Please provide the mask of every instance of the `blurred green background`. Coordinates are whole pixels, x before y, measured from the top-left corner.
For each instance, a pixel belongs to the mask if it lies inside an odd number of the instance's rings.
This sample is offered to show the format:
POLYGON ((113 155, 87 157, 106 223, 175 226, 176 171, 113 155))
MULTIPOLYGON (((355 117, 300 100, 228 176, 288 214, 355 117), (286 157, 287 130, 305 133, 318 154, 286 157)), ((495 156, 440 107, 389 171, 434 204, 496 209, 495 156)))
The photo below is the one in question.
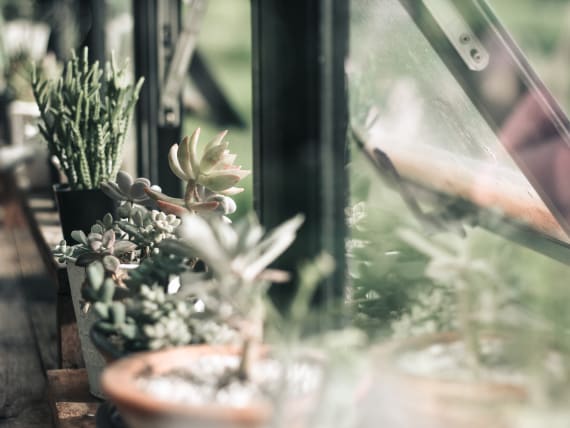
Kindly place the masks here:
MULTIPOLYGON (((229 99, 231 103, 245 121, 247 127, 243 128, 230 127, 227 139, 230 143, 230 150, 238 155, 236 163, 246 169, 252 169, 252 93, 250 4, 248 0, 215 0, 208 3, 207 11, 200 34, 198 45, 201 49, 213 74, 229 99)), ((183 134, 190 134, 197 127, 201 127, 201 144, 205 144, 218 132, 222 130, 206 116, 199 116, 187 114, 184 121, 183 134)), ((240 186, 244 187, 245 191, 235 197, 238 208, 237 212, 232 216, 234 220, 242 216, 253 208, 252 174, 241 182, 240 186)))
MULTIPOLYGON (((361 152, 353 148, 349 170, 351 185, 349 216, 351 235, 349 242, 349 261, 352 287, 351 297, 355 310, 355 322, 374 336, 384 336, 392 334, 391 326, 394 321, 418 308, 422 294, 429 294, 441 286, 425 276, 429 258, 403 242, 398 233, 403 228, 416 230, 423 233, 417 219, 413 217, 399 194, 385 184, 361 152)), ((563 0, 488 0, 491 6, 519 45, 537 72, 566 111, 570 111, 570 2, 563 0)), ((465 243, 474 259, 484 260, 490 267, 499 273, 497 286, 510 294, 510 298, 530 309, 537 296, 543 293, 562 296, 559 291, 570 288, 567 279, 570 273, 570 267, 480 228, 468 228, 465 243)), ((433 299, 417 318, 419 323, 435 320, 443 328, 450 328, 444 321, 453 317, 449 300, 433 299)), ((370 91, 365 89, 360 93, 357 89, 371 83, 358 81, 350 83, 357 93, 358 103, 366 106, 370 91)), ((366 52, 367 45, 358 46, 359 40, 352 40, 351 45, 366 52)), ((365 10, 356 10, 366 18, 367 2, 360 2, 365 10)), ((413 75, 413 66, 402 71, 413 75)), ((378 61, 378 73, 382 73, 382 62, 378 61)), ((369 104, 382 103, 387 100, 373 100, 369 104)), ((374 75, 367 70, 362 75, 374 75)))

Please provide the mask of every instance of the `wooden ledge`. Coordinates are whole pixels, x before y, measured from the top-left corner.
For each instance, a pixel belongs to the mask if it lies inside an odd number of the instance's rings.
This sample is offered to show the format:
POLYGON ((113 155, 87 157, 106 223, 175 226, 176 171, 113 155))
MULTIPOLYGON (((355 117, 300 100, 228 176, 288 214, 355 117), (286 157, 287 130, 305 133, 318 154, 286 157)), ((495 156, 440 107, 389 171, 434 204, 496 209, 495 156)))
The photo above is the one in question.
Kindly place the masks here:
POLYGON ((59 369, 59 370, 47 370, 48 392, 48 399, 52 410, 55 428, 96 428, 95 416, 98 408, 102 402, 89 393, 87 374, 86 369, 59 369))

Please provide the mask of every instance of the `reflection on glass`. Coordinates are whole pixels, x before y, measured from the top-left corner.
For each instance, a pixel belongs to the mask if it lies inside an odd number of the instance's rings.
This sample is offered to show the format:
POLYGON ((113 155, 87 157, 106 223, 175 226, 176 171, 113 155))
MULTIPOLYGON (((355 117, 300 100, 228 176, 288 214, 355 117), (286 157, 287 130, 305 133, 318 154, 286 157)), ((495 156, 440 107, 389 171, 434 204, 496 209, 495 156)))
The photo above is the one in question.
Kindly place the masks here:
POLYGON ((570 156, 564 126, 549 108, 548 95, 539 87, 521 87, 523 72, 500 44, 502 40, 492 28, 479 36, 490 54, 490 61, 484 73, 472 73, 464 66, 471 94, 467 95, 465 88, 439 56, 398 0, 377 2, 364 8, 353 8, 352 47, 348 68, 351 84, 352 123, 361 133, 368 151, 380 150, 385 153, 403 177, 437 191, 466 199, 479 206, 499 211, 507 217, 527 224, 543 233, 563 241, 569 240, 558 223, 570 217, 570 193, 560 186, 564 168, 569 164, 562 159, 570 156), (562 164, 559 169, 554 165, 558 162, 562 164), (377 42, 390 39, 390 43, 377 42))
MULTIPOLYGON (((569 169, 567 119, 519 56, 492 21, 473 28, 489 55, 489 63, 479 71, 468 66, 449 40, 433 38, 437 25, 428 15, 412 15, 425 0, 351 0, 351 39, 347 70, 350 95, 350 118, 355 144, 351 145, 350 202, 346 212, 351 235, 347 241, 351 287, 350 302, 355 306, 355 323, 373 335, 391 339, 389 346, 408 345, 390 355, 392 366, 383 366, 367 408, 373 415, 370 426, 406 427, 421 426, 551 426, 542 414, 530 416, 532 411, 565 407, 570 394, 570 318, 560 302, 570 299, 569 266, 556 261, 567 257, 568 188, 565 184, 569 169), (525 403, 527 413, 515 411, 516 423, 502 423, 501 405, 508 401, 503 396, 474 410, 461 407, 462 401, 471 404, 478 386, 495 382, 520 388, 532 395, 525 403), (551 243, 558 257, 549 257, 514 242, 513 229, 534 241, 551 243), (461 391, 451 388, 440 403, 441 379, 474 392, 465 401, 461 391), (480 408, 497 410, 491 419, 480 422, 480 408)), ((483 4, 482 0, 447 2, 460 7, 483 4)))
POLYGON ((113 51, 117 60, 129 60, 130 66, 127 70, 134 76, 134 59, 133 28, 132 1, 126 0, 105 0, 106 21, 105 24, 105 47, 108 58, 113 51))
POLYGON ((488 0, 490 5, 517 42, 541 78, 547 85, 566 112, 570 112, 570 80, 568 76, 568 68, 570 61, 570 3, 565 0, 516 0, 516 12, 513 8, 515 3, 511 0, 488 0))
MULTIPOLYGON (((189 75, 183 98, 185 111, 183 134, 189 134, 197 127, 201 127, 204 143, 221 130, 228 129, 228 139, 232 149, 237 155, 237 162, 245 169, 252 169, 252 87, 251 60, 252 56, 250 22, 250 3, 246 0, 216 0, 208 3, 198 38, 198 47, 210 76, 219 87, 222 95, 230 107, 242 119, 243 123, 220 123, 219 114, 212 110, 217 107, 204 94, 203 88, 189 75)), ((249 211, 253 205, 252 176, 250 175, 241 182, 246 191, 234 196, 239 210, 231 217, 235 220, 249 211)))
MULTIPOLYGON (((131 81, 134 81, 134 60, 133 27, 134 27, 132 11, 133 2, 130 0, 105 0, 105 11, 106 15, 105 24, 105 47, 107 59, 110 59, 112 54, 121 65, 124 61, 128 61, 126 69, 128 74, 127 78, 131 81)), ((131 125, 125 142, 123 156, 123 169, 130 173, 131 175, 136 176, 137 162, 136 138, 133 121, 131 125)))

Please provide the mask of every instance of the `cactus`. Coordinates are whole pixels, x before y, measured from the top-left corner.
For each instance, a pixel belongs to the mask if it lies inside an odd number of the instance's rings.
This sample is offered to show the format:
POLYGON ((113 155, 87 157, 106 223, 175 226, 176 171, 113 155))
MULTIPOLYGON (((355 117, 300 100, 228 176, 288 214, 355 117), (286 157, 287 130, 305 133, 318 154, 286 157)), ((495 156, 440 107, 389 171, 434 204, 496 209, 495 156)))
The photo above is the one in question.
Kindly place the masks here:
POLYGON ((242 170, 240 166, 234 165, 236 155, 229 152, 228 147, 229 143, 223 140, 228 131, 220 132, 204 149, 200 159, 197 155, 197 146, 201 128, 197 128, 191 137, 185 137, 180 145, 174 144, 171 148, 169 154, 169 164, 172 172, 186 184, 184 198, 173 198, 146 186, 145 190, 152 198, 156 200, 162 210, 180 216, 189 212, 204 213, 214 212, 223 215, 232 214, 236 209, 236 204, 230 196, 240 193, 245 189, 235 186, 240 180, 250 174, 250 170, 242 170))
POLYGON ((67 62, 63 74, 55 81, 40 79, 35 71, 32 77, 32 89, 41 114, 40 132, 47 143, 50 153, 57 157, 71 188, 76 190, 98 188, 102 182, 115 178, 120 167, 122 150, 133 112, 143 81, 139 80, 136 85, 126 84, 124 80, 125 68, 117 69, 114 58, 106 64, 105 71, 101 70, 98 61, 89 66, 87 49, 84 49, 82 57, 75 55, 67 62))

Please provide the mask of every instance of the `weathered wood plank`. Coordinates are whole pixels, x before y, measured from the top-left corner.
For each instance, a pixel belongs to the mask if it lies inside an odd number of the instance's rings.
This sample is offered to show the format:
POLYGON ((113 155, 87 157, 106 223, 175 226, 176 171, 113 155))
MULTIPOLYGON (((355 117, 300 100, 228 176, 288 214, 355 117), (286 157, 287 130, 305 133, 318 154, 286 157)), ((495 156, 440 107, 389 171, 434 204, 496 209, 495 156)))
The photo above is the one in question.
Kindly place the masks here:
POLYGON ((55 206, 52 196, 36 196, 30 195, 27 199, 22 199, 22 212, 28 223, 30 236, 29 242, 34 242, 39 256, 36 261, 43 260, 45 268, 53 280, 57 290, 56 311, 56 320, 58 328, 57 337, 58 348, 57 367, 64 368, 73 368, 84 367, 74 313, 70 298, 69 283, 65 266, 57 262, 51 254, 51 250, 62 238, 58 215, 54 210, 55 206))
POLYGON ((96 428, 95 416, 99 404, 97 403, 58 402, 56 403, 57 411, 57 417, 56 428, 96 428))
POLYGON ((101 402, 89 393, 89 387, 87 373, 86 369, 57 369, 47 371, 47 377, 49 388, 50 398, 56 402, 101 402))
MULTIPOLYGON (((1 280, 0 293, 0 419, 13 419, 2 423, 19 424, 27 413, 40 414, 39 420, 49 419, 49 408, 45 401, 45 379, 37 347, 30 322, 28 318, 24 300, 19 288, 20 283, 16 281, 1 280)), ((29 421, 29 427, 35 426, 29 421)))
MULTIPOLYGON (((32 269, 31 263, 20 263, 21 256, 15 237, 26 227, 15 196, 3 196, 4 205, 0 209, 9 215, 2 216, 0 227, 0 246, 1 250, 0 265, 0 427, 10 427, 43 428, 51 427, 51 413, 46 398, 46 382, 36 339, 28 311, 25 280, 22 276, 22 267, 32 269)), ((26 244, 22 243, 20 248, 24 248, 26 244)))
POLYGON ((87 374, 85 369, 62 369, 58 370, 51 370, 47 372, 48 383, 49 387, 49 397, 54 416, 54 423, 57 428, 78 427, 90 428, 95 426, 95 415, 98 407, 101 401, 92 396, 88 390, 88 383, 87 374))
POLYGON ((28 228, 21 227, 12 229, 11 234, 17 253, 23 292, 26 299, 28 312, 44 369, 57 368, 59 360, 57 342, 56 309, 56 291, 50 278, 47 274, 42 258, 28 228))

